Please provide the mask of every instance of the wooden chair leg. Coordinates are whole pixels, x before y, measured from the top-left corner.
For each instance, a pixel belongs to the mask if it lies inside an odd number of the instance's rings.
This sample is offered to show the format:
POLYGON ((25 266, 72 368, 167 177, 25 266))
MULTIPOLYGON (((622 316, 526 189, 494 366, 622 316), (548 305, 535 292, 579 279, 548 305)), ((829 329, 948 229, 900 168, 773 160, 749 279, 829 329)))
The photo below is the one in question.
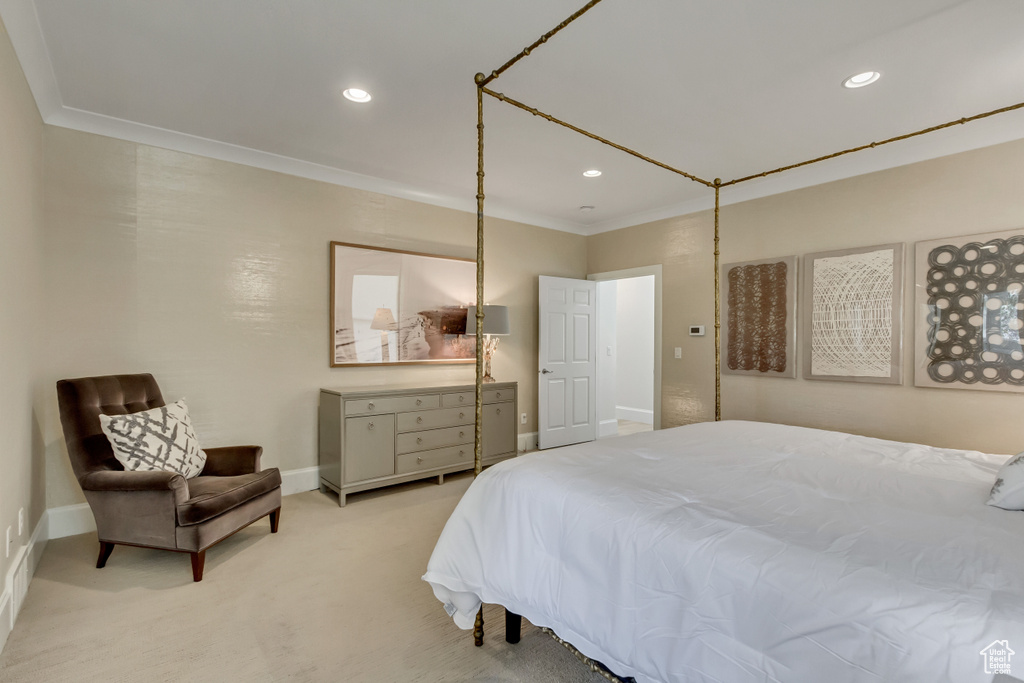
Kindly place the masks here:
POLYGON ((271 533, 278 533, 278 527, 280 519, 280 507, 270 513, 269 518, 270 516, 271 533))
POLYGON ((205 550, 191 553, 191 562, 194 582, 199 582, 202 580, 203 576, 205 561, 205 550))
POLYGON ((520 643, 521 635, 521 631, 522 619, 521 615, 515 614, 506 609, 505 612, 505 626, 506 642, 512 644, 520 643))
POLYGON ((115 543, 100 541, 100 547, 96 567, 100 569, 104 567, 114 548, 115 543))

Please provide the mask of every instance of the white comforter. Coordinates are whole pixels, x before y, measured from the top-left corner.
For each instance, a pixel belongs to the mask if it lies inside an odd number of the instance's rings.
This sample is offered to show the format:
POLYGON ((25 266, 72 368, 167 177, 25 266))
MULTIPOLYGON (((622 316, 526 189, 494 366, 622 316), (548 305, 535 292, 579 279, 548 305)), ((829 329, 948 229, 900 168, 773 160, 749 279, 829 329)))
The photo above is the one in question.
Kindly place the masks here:
POLYGON ((1007 457, 879 440, 819 430, 745 422, 699 424, 526 455, 489 468, 473 483, 443 530, 424 576, 460 628, 470 628, 481 601, 499 604, 541 626, 546 626, 621 676, 634 676, 638 682, 941 682, 992 681, 980 651, 994 641, 1005 640, 1020 653, 1011 668, 1024 673, 1024 512, 1011 512, 984 505, 998 468, 1007 457))

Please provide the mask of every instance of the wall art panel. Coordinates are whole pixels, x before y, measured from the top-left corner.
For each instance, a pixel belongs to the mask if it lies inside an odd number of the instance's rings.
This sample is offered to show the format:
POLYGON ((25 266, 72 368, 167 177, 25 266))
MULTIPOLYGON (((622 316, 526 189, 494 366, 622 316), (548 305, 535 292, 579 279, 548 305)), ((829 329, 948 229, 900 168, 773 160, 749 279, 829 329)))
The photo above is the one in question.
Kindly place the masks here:
POLYGON ((1021 331, 1024 324, 1024 232, 1019 230, 919 242, 916 246, 915 347, 916 360, 915 381, 916 386, 1014 392, 1024 391, 1024 347, 1021 342, 1021 331))
POLYGON ((723 290, 723 332, 721 343, 723 373, 794 378, 796 374, 795 335, 796 328, 795 309, 797 274, 797 256, 778 258, 722 265, 721 278, 723 290))
POLYGON ((897 384, 901 383, 903 264, 903 244, 888 245, 811 254, 804 256, 803 328, 804 332, 804 378, 819 379, 897 384))

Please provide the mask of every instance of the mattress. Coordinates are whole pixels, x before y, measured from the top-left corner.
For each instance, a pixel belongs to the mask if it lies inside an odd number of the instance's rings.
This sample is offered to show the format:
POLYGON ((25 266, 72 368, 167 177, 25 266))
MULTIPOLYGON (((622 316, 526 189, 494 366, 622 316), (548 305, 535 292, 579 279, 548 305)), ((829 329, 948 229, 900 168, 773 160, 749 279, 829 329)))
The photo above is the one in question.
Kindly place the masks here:
POLYGON ((729 421, 697 424, 529 454, 493 466, 475 480, 445 526, 423 576, 459 627, 470 629, 481 601, 500 605, 554 631, 586 655, 639 682, 717 682, 992 681, 997 667, 1024 669, 1024 648, 1017 667, 1010 654, 1001 664, 991 653, 1024 645, 1024 514, 985 505, 997 469, 1009 456, 937 448, 782 425, 729 421))

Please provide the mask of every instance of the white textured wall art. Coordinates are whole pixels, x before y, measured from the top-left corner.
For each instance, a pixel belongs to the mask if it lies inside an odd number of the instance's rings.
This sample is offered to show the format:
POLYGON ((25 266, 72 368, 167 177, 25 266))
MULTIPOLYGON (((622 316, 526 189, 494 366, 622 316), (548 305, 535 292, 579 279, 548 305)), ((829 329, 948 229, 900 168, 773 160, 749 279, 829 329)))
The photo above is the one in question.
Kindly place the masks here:
POLYGON ((808 331, 805 376, 809 378, 899 383, 900 333, 902 293, 902 244, 810 255, 806 257, 809 282, 807 321, 808 331))

